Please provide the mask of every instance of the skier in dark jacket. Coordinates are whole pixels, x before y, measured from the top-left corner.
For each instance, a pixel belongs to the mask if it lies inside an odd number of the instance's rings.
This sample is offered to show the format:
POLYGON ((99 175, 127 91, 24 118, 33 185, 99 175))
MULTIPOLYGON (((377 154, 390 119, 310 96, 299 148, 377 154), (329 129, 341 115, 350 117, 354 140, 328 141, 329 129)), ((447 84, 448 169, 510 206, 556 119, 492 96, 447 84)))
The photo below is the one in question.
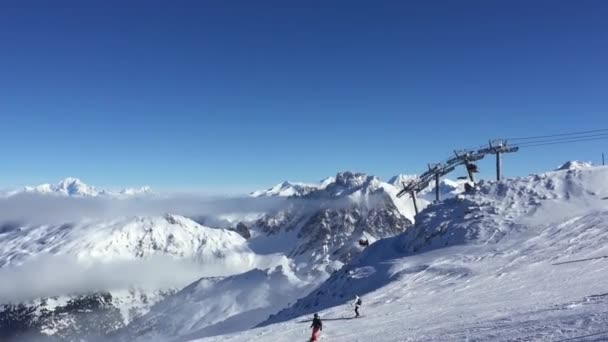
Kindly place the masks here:
POLYGON ((322 322, 318 314, 316 313, 315 312, 311 326, 312 330, 312 335, 309 342, 313 342, 318 341, 319 336, 319 332, 322 331, 322 322))
POLYGON ((355 312, 356 316, 354 317, 360 317, 359 309, 362 303, 362 302, 361 298, 357 295, 356 295, 354 303, 355 308, 355 312))

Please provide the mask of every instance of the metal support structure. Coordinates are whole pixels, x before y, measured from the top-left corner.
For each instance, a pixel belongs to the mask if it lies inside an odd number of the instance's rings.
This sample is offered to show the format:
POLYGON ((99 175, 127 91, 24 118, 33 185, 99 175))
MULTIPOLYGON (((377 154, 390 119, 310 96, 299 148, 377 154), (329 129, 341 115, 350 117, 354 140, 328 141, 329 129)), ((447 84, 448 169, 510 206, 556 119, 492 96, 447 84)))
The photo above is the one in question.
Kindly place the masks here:
POLYGON ((436 198, 436 202, 439 202, 440 200, 440 188, 439 190, 440 182, 440 176, 441 175, 437 174, 435 176, 435 182, 436 198))
POLYGON ((496 177, 497 181, 500 181, 502 174, 502 170, 501 155, 504 153, 510 153, 518 151, 519 147, 515 146, 508 146, 507 140, 501 139, 498 139, 489 141, 489 148, 483 149, 478 152, 496 154, 496 177))
POLYGON ((605 163, 605 156, 603 152, 602 154, 602 164, 604 167, 605 163))
POLYGON ((489 141, 489 147, 478 149, 469 149, 458 151, 454 151, 455 156, 448 159, 441 163, 432 164, 428 164, 428 170, 419 175, 416 179, 413 179, 407 183, 403 183, 403 188, 397 193, 397 197, 401 197, 409 193, 414 201, 414 208, 417 215, 418 211, 416 198, 416 194, 428 187, 434 177, 436 190, 436 201, 440 200, 439 186, 440 178, 441 177, 453 171, 457 166, 464 165, 467 170, 468 176, 471 182, 475 183, 474 173, 478 171, 475 162, 482 159, 489 154, 496 154, 496 176, 497 180, 501 180, 502 172, 501 168, 502 166, 502 154, 507 153, 518 152, 519 146, 508 146, 507 140, 501 139, 489 141))
POLYGON ((467 161, 465 161, 465 166, 467 170, 467 172, 469 176, 470 181, 474 184, 475 182, 473 170, 471 166, 472 164, 467 161))
POLYGON ((415 213, 415 215, 418 215, 419 211, 418 210, 416 194, 416 191, 412 190, 410 193, 413 201, 415 213))
POLYGON ((501 179, 501 153, 502 152, 498 151, 496 153, 496 177, 497 181, 500 181, 501 179))

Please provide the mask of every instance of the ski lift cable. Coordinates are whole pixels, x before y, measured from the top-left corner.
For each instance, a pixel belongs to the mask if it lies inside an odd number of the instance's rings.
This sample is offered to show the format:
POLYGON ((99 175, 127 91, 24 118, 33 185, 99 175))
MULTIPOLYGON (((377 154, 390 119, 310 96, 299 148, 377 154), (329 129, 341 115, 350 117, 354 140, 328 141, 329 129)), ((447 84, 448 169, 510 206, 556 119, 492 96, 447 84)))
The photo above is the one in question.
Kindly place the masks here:
POLYGON ((584 139, 565 141, 561 141, 544 143, 532 144, 521 146, 517 146, 520 147, 527 148, 534 147, 552 145, 561 144, 565 144, 578 142, 595 141, 600 140, 604 140, 608 139, 608 136, 604 136, 606 137, 601 137, 584 139))
POLYGON ((582 136, 576 136, 557 138, 532 141, 519 143, 514 145, 522 147, 531 144, 548 143, 562 141, 567 141, 581 139, 593 138, 600 137, 608 137, 608 133, 601 133, 599 134, 590 134, 582 136))
POLYGON ((555 137, 572 136, 602 132, 608 132, 608 129, 596 129, 598 130, 594 130, 575 132, 567 133, 555 134, 538 136, 522 137, 512 138, 506 139, 504 139, 508 141, 529 140, 533 140, 538 139, 555 137))

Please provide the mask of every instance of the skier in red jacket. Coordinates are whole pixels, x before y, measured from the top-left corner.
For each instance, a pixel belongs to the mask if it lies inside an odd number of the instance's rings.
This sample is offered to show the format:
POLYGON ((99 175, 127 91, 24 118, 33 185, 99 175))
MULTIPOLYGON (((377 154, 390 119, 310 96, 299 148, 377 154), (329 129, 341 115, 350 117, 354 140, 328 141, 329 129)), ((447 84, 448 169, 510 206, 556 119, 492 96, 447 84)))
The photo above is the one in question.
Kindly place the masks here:
POLYGON ((320 318, 318 314, 316 313, 315 312, 311 327, 313 329, 312 331, 312 335, 309 342, 313 342, 318 341, 320 331, 322 331, 322 323, 320 318))

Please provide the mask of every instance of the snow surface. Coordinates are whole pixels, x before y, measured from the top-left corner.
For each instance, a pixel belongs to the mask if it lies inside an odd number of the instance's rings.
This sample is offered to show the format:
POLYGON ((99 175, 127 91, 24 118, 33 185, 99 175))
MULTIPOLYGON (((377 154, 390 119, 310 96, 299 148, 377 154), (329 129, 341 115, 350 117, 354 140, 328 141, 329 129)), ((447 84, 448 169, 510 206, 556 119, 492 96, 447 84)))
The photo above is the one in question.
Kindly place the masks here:
POLYGON ((195 341, 303 341, 310 336, 310 320, 313 313, 319 312, 325 323, 321 340, 337 341, 608 341, 608 168, 596 167, 560 171, 497 182, 482 182, 474 194, 460 195, 428 208, 419 216, 415 227, 395 237, 379 240, 310 294, 272 317, 259 328, 237 333, 200 339, 195 341), (351 303, 355 295, 362 295, 362 318, 355 320, 351 303))
POLYGON ((244 273, 224 278, 203 278, 156 305, 149 313, 132 323, 120 336, 120 340, 129 341, 174 340, 186 341, 193 338, 219 335, 248 329, 260 323, 270 315, 290 304, 294 300, 313 289, 316 283, 303 281, 291 271, 288 259, 284 257, 279 265, 265 270, 257 269, 244 273))

